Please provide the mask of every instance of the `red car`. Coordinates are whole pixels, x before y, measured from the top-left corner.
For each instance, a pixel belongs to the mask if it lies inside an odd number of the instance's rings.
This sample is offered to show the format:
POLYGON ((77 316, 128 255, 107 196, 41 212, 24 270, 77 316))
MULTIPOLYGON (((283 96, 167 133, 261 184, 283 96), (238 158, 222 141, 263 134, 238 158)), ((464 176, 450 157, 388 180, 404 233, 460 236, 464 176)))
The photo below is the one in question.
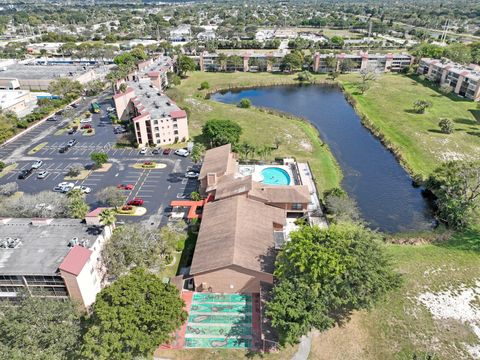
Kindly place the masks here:
POLYGON ((169 148, 165 148, 163 151, 163 155, 170 155, 170 154, 172 151, 173 150, 169 148))
POLYGON ((81 127, 81 129, 92 129, 92 125, 90 124, 83 124, 81 127))
POLYGON ((121 184, 117 186, 118 189, 125 190, 133 190, 134 186, 133 184, 121 184))
POLYGON ((140 198, 135 198, 127 202, 127 205, 140 206, 144 204, 144 200, 140 198))

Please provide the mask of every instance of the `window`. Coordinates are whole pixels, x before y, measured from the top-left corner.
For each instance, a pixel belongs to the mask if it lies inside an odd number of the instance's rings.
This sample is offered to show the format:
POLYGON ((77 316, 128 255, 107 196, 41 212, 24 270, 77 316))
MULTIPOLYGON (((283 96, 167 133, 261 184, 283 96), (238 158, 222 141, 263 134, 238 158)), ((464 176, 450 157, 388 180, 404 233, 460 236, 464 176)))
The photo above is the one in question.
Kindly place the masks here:
POLYGON ((157 126, 155 127, 154 128, 155 131, 159 131, 159 127, 157 126))
POLYGON ((176 135, 178 135, 178 130, 175 130, 174 133, 176 135))
POLYGON ((300 203, 292 203, 291 208, 293 210, 302 210, 303 208, 302 204, 300 203))
POLYGON ((158 120, 154 120, 154 123, 155 125, 158 124, 158 120))

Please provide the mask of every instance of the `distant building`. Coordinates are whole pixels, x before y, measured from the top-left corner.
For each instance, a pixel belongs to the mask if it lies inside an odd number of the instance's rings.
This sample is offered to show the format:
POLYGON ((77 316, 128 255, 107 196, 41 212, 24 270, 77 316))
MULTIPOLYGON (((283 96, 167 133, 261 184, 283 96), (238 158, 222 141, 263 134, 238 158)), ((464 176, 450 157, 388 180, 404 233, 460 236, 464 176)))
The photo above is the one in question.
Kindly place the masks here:
POLYGON ((429 80, 437 83, 441 85, 445 84, 449 85, 454 93, 469 99, 476 101, 480 101, 480 66, 473 64, 466 66, 446 60, 444 61, 427 58, 422 58, 419 63, 417 73, 425 76, 429 80))
POLYGON ((0 90, 0 110, 4 112, 10 111, 21 117, 25 115, 29 108, 33 108, 36 102, 36 99, 29 90, 0 90))
POLYGON ((169 37, 172 42, 183 42, 190 41, 191 39, 191 25, 187 24, 183 24, 181 25, 180 25, 176 28, 171 30, 170 33, 170 37, 169 37))
POLYGON ((360 52, 356 54, 347 54, 343 53, 339 54, 323 54, 315 53, 313 61, 313 72, 321 72, 340 71, 342 64, 342 62, 349 58, 351 66, 348 70, 350 72, 354 72, 366 69, 379 72, 398 72, 411 65, 414 59, 411 55, 405 54, 394 54, 390 53, 386 54, 370 54, 367 52, 360 52), (334 67, 331 67, 327 59, 329 58, 335 58, 336 60, 334 67))
POLYGON ((92 66, 85 64, 61 63, 44 62, 40 62, 36 60, 29 60, 19 62, 3 67, 0 72, 0 88, 6 88, 16 80, 22 90, 47 90, 50 83, 54 80, 61 77, 67 77, 73 80, 76 80, 83 84, 101 77, 105 75, 107 70, 99 66, 92 66))
POLYGON ((102 281, 104 273, 100 258, 101 250, 105 242, 111 235, 111 227, 95 226, 90 226, 77 219, 42 219, 2 218, 0 222, 0 299, 7 299, 14 300, 20 293, 25 292, 34 296, 60 298, 70 298, 84 307, 88 307, 94 303, 96 296, 102 288, 102 281))
POLYGON ((157 59, 148 61, 138 64, 138 70, 130 74, 126 82, 127 88, 125 92, 118 92, 113 96, 118 119, 132 120, 137 143, 143 146, 150 144, 161 146, 183 141, 189 138, 187 116, 186 112, 178 107, 173 100, 163 93, 164 87, 168 84, 167 77, 167 72, 173 70, 173 62, 171 58, 162 56, 157 59))
POLYGON ((214 40, 216 39, 216 35, 214 31, 212 30, 207 30, 202 32, 201 32, 197 35, 197 39, 201 41, 209 41, 214 40))

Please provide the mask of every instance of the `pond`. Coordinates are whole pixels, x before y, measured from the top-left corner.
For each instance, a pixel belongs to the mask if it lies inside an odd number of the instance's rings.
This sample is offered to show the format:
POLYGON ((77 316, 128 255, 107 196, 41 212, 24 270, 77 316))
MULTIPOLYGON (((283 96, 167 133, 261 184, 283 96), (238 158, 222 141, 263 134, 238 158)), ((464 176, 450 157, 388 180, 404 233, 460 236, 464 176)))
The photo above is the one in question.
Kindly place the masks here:
POLYGON ((254 106, 267 107, 307 119, 319 130, 322 140, 328 144, 343 172, 342 186, 357 202, 363 217, 372 228, 387 232, 415 231, 431 229, 434 223, 429 204, 422 196, 421 189, 412 186, 412 180, 409 175, 401 166, 391 152, 363 126, 357 114, 345 99, 341 90, 335 87, 311 85, 313 86, 280 86, 243 90, 231 91, 213 94, 210 99, 229 104, 236 104, 243 98, 249 98, 254 106))

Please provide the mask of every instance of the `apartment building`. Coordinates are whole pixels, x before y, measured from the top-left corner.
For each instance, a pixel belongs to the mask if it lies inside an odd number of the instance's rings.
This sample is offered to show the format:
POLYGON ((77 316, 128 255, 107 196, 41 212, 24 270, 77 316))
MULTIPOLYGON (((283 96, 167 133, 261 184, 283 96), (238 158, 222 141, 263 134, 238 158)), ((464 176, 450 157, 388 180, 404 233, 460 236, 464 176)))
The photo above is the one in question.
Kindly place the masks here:
POLYGON ((141 146, 154 145, 162 146, 187 140, 189 136, 188 128, 187 113, 179 107, 176 103, 163 93, 163 89, 168 83, 166 75, 173 65, 172 59, 163 57, 155 61, 150 60, 139 64, 137 71, 129 75, 127 81, 123 81, 127 86, 125 92, 118 91, 113 97, 118 118, 122 120, 132 120, 137 143, 141 146))
POLYGON ((26 90, 0 90, 0 110, 4 112, 8 112, 9 111, 13 112, 18 116, 23 116, 27 114, 30 108, 31 110, 36 102, 36 98, 30 91, 26 90))
MULTIPOLYGON (((334 71, 340 71, 342 67, 342 62, 349 58, 350 68, 347 70, 353 72, 368 69, 379 72, 398 72, 409 66, 413 63, 413 57, 407 54, 370 54, 366 52, 360 52, 356 54, 323 54, 315 53, 312 69, 315 72, 324 73, 334 71), (326 60, 330 58, 335 58, 334 62, 326 60)), ((275 72, 280 71, 280 66, 284 57, 286 52, 277 51, 268 53, 248 52, 243 54, 233 53, 223 53, 228 56, 233 55, 239 55, 242 59, 242 63, 240 66, 231 64, 227 61, 220 61, 219 54, 205 52, 193 57, 196 61, 201 71, 230 71, 275 72)))
POLYGON ((473 64, 466 66, 446 60, 441 60, 426 58, 422 58, 419 63, 417 73, 421 75, 425 75, 425 78, 440 85, 446 84, 450 86, 453 92, 468 99, 476 101, 480 101, 480 66, 473 64))
POLYGON ((414 58, 407 54, 394 54, 390 53, 386 54, 370 54, 367 52, 360 52, 356 54, 347 54, 343 53, 339 54, 324 54, 314 53, 313 71, 323 73, 334 71, 340 71, 342 68, 342 64, 347 58, 351 66, 348 71, 354 72, 366 69, 378 72, 398 72, 409 66, 413 63, 414 58), (327 60, 332 58, 336 61, 327 60))
POLYGON ((88 225, 76 219, 47 219, 1 218, 0 223, 0 299, 8 299, 13 300, 22 293, 26 292, 34 296, 58 298, 71 298, 85 309, 94 303, 97 294, 101 291, 104 272, 100 258, 100 253, 104 243, 111 235, 111 227, 88 225))

